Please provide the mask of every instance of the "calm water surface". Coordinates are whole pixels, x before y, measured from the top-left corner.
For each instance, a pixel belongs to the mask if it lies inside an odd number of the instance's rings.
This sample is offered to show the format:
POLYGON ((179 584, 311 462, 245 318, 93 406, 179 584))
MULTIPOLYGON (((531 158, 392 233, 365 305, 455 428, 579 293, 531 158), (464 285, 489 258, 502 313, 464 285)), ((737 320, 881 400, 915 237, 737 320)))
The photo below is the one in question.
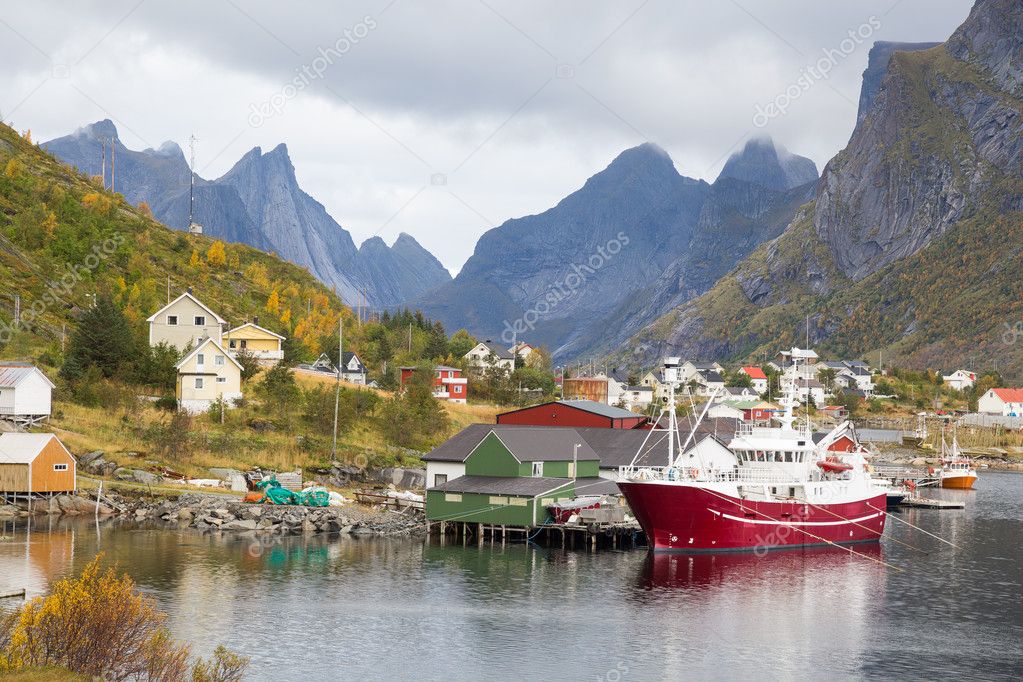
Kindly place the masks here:
POLYGON ((1023 666, 1023 475, 983 471, 976 491, 926 491, 928 496, 966 499, 965 511, 909 510, 897 516, 959 545, 954 549, 891 519, 880 548, 855 548, 867 558, 838 550, 786 551, 759 557, 749 554, 650 557, 642 551, 588 553, 519 545, 462 548, 404 540, 332 538, 289 538, 265 545, 243 538, 215 538, 194 532, 104 524, 35 521, 29 534, 24 520, 0 525, 0 591, 23 587, 40 594, 55 577, 78 570, 98 552, 129 571, 169 614, 172 631, 204 654, 220 642, 253 658, 250 679, 504 679, 629 680, 712 678, 743 679, 951 678, 1020 679, 1023 666))

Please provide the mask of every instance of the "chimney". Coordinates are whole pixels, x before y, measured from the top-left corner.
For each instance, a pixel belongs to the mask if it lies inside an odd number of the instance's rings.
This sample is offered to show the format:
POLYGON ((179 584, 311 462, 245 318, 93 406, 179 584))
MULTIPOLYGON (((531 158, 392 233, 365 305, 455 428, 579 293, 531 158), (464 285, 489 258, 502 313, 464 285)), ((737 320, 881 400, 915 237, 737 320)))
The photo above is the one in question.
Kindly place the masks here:
POLYGON ((259 317, 257 316, 253 316, 253 324, 258 326, 259 322, 259 317))
POLYGON ((194 294, 193 293, 193 291, 192 287, 188 286, 186 292, 190 295, 194 294))

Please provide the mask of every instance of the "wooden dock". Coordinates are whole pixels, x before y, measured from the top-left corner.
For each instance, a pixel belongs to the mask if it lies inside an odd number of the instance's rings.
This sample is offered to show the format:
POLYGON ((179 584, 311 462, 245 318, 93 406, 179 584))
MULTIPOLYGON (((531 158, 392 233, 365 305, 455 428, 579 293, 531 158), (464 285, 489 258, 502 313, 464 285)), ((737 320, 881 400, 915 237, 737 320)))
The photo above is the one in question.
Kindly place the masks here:
POLYGON ((12 591, 0 592, 0 599, 13 598, 19 598, 24 599, 26 596, 26 590, 24 589, 12 591))
POLYGON ((621 549, 645 546, 646 538, 638 523, 630 522, 575 524, 546 524, 538 526, 522 526, 500 525, 455 521, 427 521, 428 537, 437 532, 440 544, 477 544, 481 546, 486 542, 504 544, 510 541, 525 542, 570 548, 595 550, 603 548, 621 549))
POLYGON ((965 509, 965 502, 961 501, 932 499, 915 496, 907 496, 900 504, 900 506, 909 507, 935 509, 965 509))

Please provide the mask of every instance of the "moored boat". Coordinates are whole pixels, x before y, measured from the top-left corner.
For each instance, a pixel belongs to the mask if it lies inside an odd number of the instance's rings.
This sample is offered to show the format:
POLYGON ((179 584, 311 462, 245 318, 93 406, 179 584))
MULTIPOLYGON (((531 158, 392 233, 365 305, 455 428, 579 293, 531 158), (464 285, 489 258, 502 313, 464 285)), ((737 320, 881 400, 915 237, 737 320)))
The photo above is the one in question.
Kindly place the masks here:
POLYGON ((977 473, 970 459, 962 455, 955 434, 953 434, 952 446, 948 449, 943 436, 942 441, 943 456, 942 461, 942 466, 938 473, 941 488, 956 489, 972 489, 978 477, 977 473))
POLYGON ((667 422, 667 427, 652 429, 647 438, 668 437, 669 458, 663 467, 621 467, 619 486, 654 551, 697 552, 746 551, 879 541, 886 521, 886 492, 875 487, 861 450, 833 454, 826 448, 852 427, 845 422, 815 444, 810 423, 798 423, 792 412, 796 403, 796 375, 799 361, 810 356, 793 348, 792 377, 782 403, 785 415, 776 418, 781 427, 743 425, 728 446, 737 459, 732 470, 680 467, 681 456, 688 442, 682 443, 675 416, 679 358, 666 359, 663 384, 668 390, 667 404, 658 425, 667 422), (683 444, 676 450, 675 440, 683 444))

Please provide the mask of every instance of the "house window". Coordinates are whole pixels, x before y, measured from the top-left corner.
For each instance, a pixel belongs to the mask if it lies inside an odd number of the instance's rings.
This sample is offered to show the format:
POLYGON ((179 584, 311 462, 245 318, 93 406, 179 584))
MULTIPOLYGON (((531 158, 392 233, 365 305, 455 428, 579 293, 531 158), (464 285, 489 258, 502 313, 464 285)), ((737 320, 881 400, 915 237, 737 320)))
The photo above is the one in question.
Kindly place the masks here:
POLYGON ((227 378, 225 377, 217 377, 216 382, 222 384, 227 382, 227 378))
POLYGON ((203 379, 202 377, 198 377, 196 378, 195 379, 195 388, 198 389, 203 389, 204 384, 203 383, 203 379))
POLYGON ((243 349, 247 348, 247 340, 243 339, 240 342, 241 348, 243 349))
POLYGON ((167 326, 176 326, 178 323, 178 316, 174 315, 167 315, 167 326))
POLYGON ((462 387, 459 385, 455 385, 453 388, 453 392, 457 394, 461 394, 462 392, 462 387))
POLYGON ((56 472, 61 471, 67 471, 69 467, 67 463, 63 463, 61 464, 54 464, 52 469, 56 472))
POLYGON ((453 493, 446 493, 444 497, 445 502, 462 502, 462 495, 453 493))
POLYGON ((236 347, 236 341, 232 339, 233 340, 229 340, 229 348, 231 349, 235 349, 236 347))
POLYGON ((503 496, 489 496, 489 505, 508 505, 508 498, 503 496))
POLYGON ((215 363, 214 361, 215 366, 224 366, 225 362, 225 359, 223 355, 216 355, 215 358, 215 363))
POLYGON ((196 364, 199 365, 204 365, 204 355, 203 353, 199 353, 196 357, 196 364))
POLYGON ((435 487, 443 484, 447 482, 448 478, 447 474, 435 474, 434 481, 434 485, 435 487))
POLYGON ((550 497, 546 498, 542 498, 541 501, 541 506, 546 507, 551 506, 554 502, 554 498, 550 497))
POLYGON ((532 477, 543 477, 543 462, 534 462, 532 465, 532 477))
POLYGON ((205 316, 195 316, 194 319, 194 324, 197 326, 205 326, 206 322, 206 320, 205 316))
POLYGON ((523 507, 528 505, 528 498, 516 497, 512 497, 509 501, 511 506, 519 506, 523 507))

